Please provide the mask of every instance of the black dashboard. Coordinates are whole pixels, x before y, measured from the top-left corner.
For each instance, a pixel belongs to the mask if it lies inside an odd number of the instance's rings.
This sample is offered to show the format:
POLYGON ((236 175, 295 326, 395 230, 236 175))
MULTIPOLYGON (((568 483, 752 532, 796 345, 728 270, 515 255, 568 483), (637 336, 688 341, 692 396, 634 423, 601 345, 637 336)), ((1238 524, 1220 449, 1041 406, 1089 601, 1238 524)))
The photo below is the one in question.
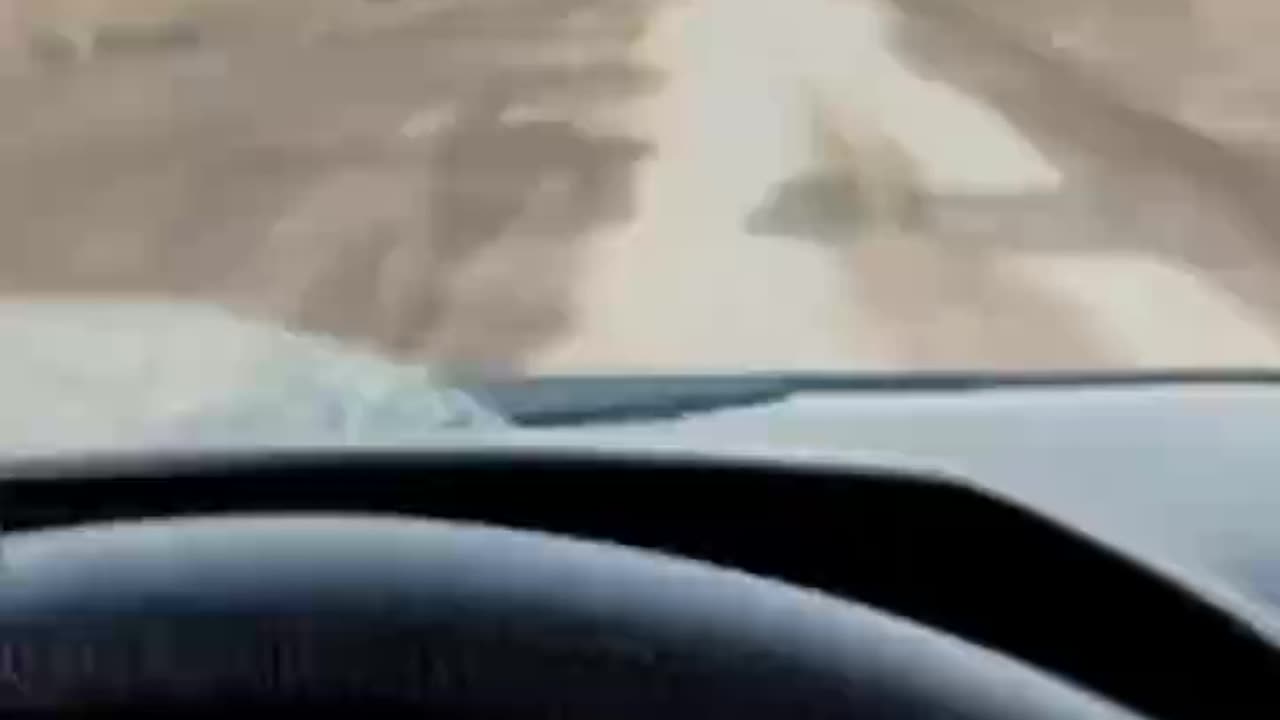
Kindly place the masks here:
POLYGON ((899 468, 889 464, 763 459, 758 455, 559 444, 491 444, 476 448, 287 450, 98 457, 82 462, 29 461, 9 466, 0 489, 0 518, 7 533, 93 522, 233 514, 367 513, 473 521, 666 551, 852 598, 991 648, 1062 676, 1153 718, 1271 717, 1280 709, 1280 649, 1247 618, 1099 538, 957 476, 899 468))

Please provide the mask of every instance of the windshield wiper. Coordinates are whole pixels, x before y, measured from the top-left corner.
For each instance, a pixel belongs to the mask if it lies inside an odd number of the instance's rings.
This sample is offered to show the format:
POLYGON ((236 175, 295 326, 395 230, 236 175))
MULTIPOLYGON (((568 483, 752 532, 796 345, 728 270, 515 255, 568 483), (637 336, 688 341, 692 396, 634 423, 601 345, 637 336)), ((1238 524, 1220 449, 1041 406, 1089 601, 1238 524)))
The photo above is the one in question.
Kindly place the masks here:
POLYGON ((671 419, 720 410, 775 403, 799 393, 965 392, 1017 388, 1087 388, 1222 384, 1257 384, 1280 385, 1280 370, 1219 370, 1124 372, 1016 372, 806 373, 769 373, 728 375, 608 376, 554 377, 487 381, 465 384, 460 389, 516 426, 543 427, 671 419))

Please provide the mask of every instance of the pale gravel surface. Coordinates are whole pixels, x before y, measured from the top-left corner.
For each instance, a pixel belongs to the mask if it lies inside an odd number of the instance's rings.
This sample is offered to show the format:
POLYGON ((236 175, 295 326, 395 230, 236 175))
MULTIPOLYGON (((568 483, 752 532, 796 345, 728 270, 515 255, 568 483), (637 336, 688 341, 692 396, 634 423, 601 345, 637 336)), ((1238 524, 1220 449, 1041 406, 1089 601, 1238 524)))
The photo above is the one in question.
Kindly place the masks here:
MULTIPOLYGON (((0 291, 10 298, 214 303, 269 324, 333 335, 376 352, 428 362, 453 372, 996 367, 1280 366, 1280 81, 1271 40, 1280 15, 1258 0, 899 0, 897 20, 891 7, 852 0, 443 0, 279 2, 251 22, 225 8, 197 44, 116 35, 87 63, 17 62, 20 32, 0 36, 0 291), (880 123, 920 160, 931 193, 919 223, 902 237, 870 237, 821 166, 806 103, 813 86, 880 123)), ((17 19, 18 0, 0 0, 0 31, 17 19)))

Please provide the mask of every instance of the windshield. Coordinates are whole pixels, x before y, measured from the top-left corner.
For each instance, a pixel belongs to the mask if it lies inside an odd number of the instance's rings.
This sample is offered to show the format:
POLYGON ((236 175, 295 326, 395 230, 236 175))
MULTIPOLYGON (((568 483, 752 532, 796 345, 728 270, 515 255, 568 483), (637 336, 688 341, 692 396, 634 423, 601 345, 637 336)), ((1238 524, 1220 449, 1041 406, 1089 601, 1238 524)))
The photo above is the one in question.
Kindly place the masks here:
MULTIPOLYGON (((1275 62, 1280 10, 1260 0, 247 0, 0 0, 0 329, 7 402, 0 428, 24 437, 39 417, 52 427, 132 422, 138 413, 185 419, 202 406, 232 404, 238 388, 280 377, 283 357, 311 364, 314 346, 341 355, 341 368, 379 364, 440 384, 454 378, 594 373, 800 371, 909 373, 930 370, 1127 370, 1280 366, 1280 63, 1275 62)), ((361 386, 342 372, 322 371, 325 387, 361 386)))

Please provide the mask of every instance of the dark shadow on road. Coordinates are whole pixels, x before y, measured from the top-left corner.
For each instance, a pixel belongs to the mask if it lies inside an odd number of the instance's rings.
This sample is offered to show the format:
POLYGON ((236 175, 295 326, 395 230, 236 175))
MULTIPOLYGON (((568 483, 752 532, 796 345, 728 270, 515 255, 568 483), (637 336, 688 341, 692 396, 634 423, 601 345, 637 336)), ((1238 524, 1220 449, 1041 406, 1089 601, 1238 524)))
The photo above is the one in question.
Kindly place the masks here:
POLYGON ((640 64, 631 50, 661 0, 435 0, 432 11, 406 15, 405 21, 293 43, 268 35, 215 37, 183 52, 104 54, 90 62, 0 82, 0 291, 9 296, 146 296, 215 302, 292 327, 335 335, 409 357, 470 367, 511 369, 564 329, 576 253, 591 234, 630 215, 633 171, 648 149, 627 124, 629 104, 640 100, 661 82, 655 70, 640 64))
POLYGON ((782 183, 746 219, 747 232, 762 235, 782 235, 824 242, 856 241, 861 220, 856 203, 851 201, 858 191, 854 183, 839 173, 825 170, 816 170, 800 174, 782 183))

